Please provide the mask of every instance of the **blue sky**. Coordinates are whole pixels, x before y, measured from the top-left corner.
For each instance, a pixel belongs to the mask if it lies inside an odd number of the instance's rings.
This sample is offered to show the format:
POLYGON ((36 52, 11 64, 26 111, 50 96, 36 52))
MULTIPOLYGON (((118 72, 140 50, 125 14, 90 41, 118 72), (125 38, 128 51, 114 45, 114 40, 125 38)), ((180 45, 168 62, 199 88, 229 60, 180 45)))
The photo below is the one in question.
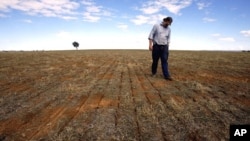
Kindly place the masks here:
POLYGON ((172 32, 172 36, 170 46, 170 50, 250 50, 250 0, 118 0, 24 0, 0 0, 0 51, 5 50, 70 50, 74 49, 71 42, 76 41, 80 43, 79 49, 148 49, 148 36, 154 24, 161 22, 163 18, 169 16, 173 17, 173 22, 171 26, 172 32))

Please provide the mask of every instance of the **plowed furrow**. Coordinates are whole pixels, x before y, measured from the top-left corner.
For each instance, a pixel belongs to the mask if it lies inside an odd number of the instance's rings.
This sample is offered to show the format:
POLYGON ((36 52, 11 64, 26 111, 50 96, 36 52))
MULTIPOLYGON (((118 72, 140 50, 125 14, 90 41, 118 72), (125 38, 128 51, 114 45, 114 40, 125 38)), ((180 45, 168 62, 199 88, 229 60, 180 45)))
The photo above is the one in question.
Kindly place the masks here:
POLYGON ((92 101, 89 97, 89 103, 85 102, 84 110, 86 110, 93 109, 91 110, 94 115, 91 119, 88 118, 84 120, 78 120, 88 125, 92 125, 92 128, 88 130, 84 129, 83 130, 84 133, 83 136, 91 138, 93 140, 99 139, 102 140, 112 140, 112 136, 115 136, 116 130, 115 125, 116 127, 116 119, 115 114, 116 116, 117 101, 117 97, 116 97, 119 91, 115 85, 119 85, 120 84, 115 82, 120 81, 115 77, 114 76, 119 74, 119 70, 117 70, 117 62, 115 62, 110 68, 108 72, 103 78, 102 82, 97 83, 101 85, 100 89, 98 89, 94 90, 90 95, 97 96, 97 94, 103 96, 100 100, 100 98, 93 97, 92 99, 99 100, 97 101, 92 101))
MULTIPOLYGON (((59 131, 62 129, 73 119, 80 113, 84 112, 87 109, 93 109, 97 107, 103 96, 103 94, 99 93, 97 93, 93 94, 93 90, 90 90, 88 94, 88 98, 84 98, 84 99, 80 101, 80 103, 79 107, 75 107, 72 109, 67 107, 68 103, 70 103, 70 101, 68 101, 64 104, 65 106, 64 110, 63 110, 55 117, 54 117, 52 121, 50 120, 46 122, 45 123, 42 127, 42 129, 38 132, 32 135, 30 138, 38 138, 38 137, 47 133, 49 132, 47 131, 53 129, 58 121, 65 115, 67 115, 67 119, 57 127, 59 131), (53 123, 49 129, 45 126, 47 122, 53 123), (73 110, 76 109, 78 110, 73 110), (87 106, 84 106, 85 105, 87 106)), ((97 75, 97 80, 98 78, 100 82, 104 76, 107 74, 110 68, 106 66, 112 66, 110 65, 114 63, 112 62, 108 62, 108 64, 105 64, 102 68, 102 72, 104 71, 104 73, 99 73, 97 75), (106 67, 106 71, 105 69, 106 67)), ((98 86, 96 85, 91 88, 94 89, 98 86)))
MULTIPOLYGON (((28 123, 24 123, 24 125, 22 125, 22 122, 19 126, 17 125, 16 131, 13 132, 16 132, 18 130, 24 131, 21 129, 27 129, 25 128, 29 129, 30 128, 25 126, 33 126, 28 124, 30 124, 30 122, 28 123)), ((46 107, 50 105, 49 103, 54 101, 49 101, 47 102, 44 103, 44 108, 41 104, 40 106, 40 110, 44 109, 46 109, 44 110, 48 109, 47 111, 50 109, 46 107)), ((46 127, 46 124, 48 124, 48 122, 52 122, 49 120, 51 120, 50 118, 46 118, 45 116, 46 121, 41 122, 45 124, 41 124, 39 128, 38 126, 38 129, 44 126, 46 127)), ((56 115, 59 115, 56 117, 60 117, 62 114, 63 113, 67 110, 65 109, 64 109, 59 112, 61 113, 56 115)), ((33 116, 32 118, 36 118, 34 119, 35 121, 32 123, 36 123, 36 120, 37 118, 39 121, 39 118, 44 119, 42 118, 37 116, 33 116)), ((21 133, 23 134, 27 137, 25 138, 28 138, 26 134, 28 134, 23 132, 21 133)), ((45 111, 43 111, 41 112, 45 114, 48 112, 45 111)), ((52 119, 54 120, 55 121, 59 119, 57 118, 52 119)), ((49 93, 49 95, 53 95, 53 93, 49 93)), ((32 138, 35 135, 31 135, 32 138)), ((75 77, 76 74, 73 73, 75 77)), ((47 98, 45 97, 44 96, 43 94, 43 97, 44 98, 47 98)), ((48 88, 45 90, 49 90, 48 88)), ((59 94, 61 93, 56 92, 59 94)), ((33 133, 37 134, 36 132, 33 133)), ((10 125, 12 124, 10 123, 9 123, 10 125)), ((39 112, 39 109, 37 109, 38 110, 39 112)), ((97 81, 96 79, 95 81, 97 81)), ((69 100, 68 102, 70 102, 69 100)), ((40 114, 42 115, 44 114, 40 114)), ((35 124, 34 126, 36 126, 35 124)), ((36 112, 37 114, 37 111, 36 112)))
MULTIPOLYGON (((57 127, 59 131, 62 129, 73 119, 80 113, 84 112, 83 105, 87 105, 86 108, 87 109, 92 109, 97 107, 99 103, 103 96, 103 95, 98 93, 94 94, 93 95, 93 90, 89 90, 88 94, 89 96, 88 98, 84 98, 84 100, 81 100, 79 105, 76 107, 70 108, 70 112, 69 110, 61 111, 62 115, 65 114, 67 115, 67 120, 62 123, 61 124, 59 127, 57 127)), ((111 66, 112 62, 108 62, 108 64, 106 64, 99 70, 103 70, 100 72, 103 72, 104 70, 104 73, 98 73, 98 74, 95 79, 97 80, 95 81, 100 81, 106 74, 109 70, 107 69, 105 70, 104 67, 106 68, 109 68, 106 66, 111 66)), ((41 133, 43 132, 39 131, 40 132, 35 135, 33 135, 33 139, 41 133)), ((61 117, 59 116, 56 117, 58 118, 54 118, 55 122, 61 117)), ((94 89, 96 88, 98 83, 96 85, 91 88, 94 89)), ((48 130, 45 127, 44 131, 48 130)), ((95 73, 97 73, 96 71, 95 73)), ((69 100, 68 102, 70 102, 69 100)))
POLYGON ((73 140, 96 140, 143 141, 151 140, 164 141, 187 140, 229 140, 229 124, 249 124, 249 84, 249 73, 247 73, 249 66, 249 55, 245 53, 197 52, 171 51, 169 66, 174 81, 167 81, 163 79, 160 61, 156 77, 150 77, 152 57, 149 51, 124 50, 120 51, 110 50, 94 51, 81 50, 76 51, 44 52, 16 52, 0 53, 0 140, 16 140, 21 141, 32 140, 73 140))
MULTIPOLYGON (((3 109, 8 109, 3 107, 6 106, 10 105, 5 103, 4 102, 14 101, 16 102, 12 104, 11 104, 13 108, 15 108, 16 111, 10 112, 5 112, 3 111, 6 116, 13 114, 13 112, 19 111, 22 112, 28 110, 19 105, 28 105, 25 103, 28 103, 32 105, 38 105, 35 103, 39 100, 43 102, 47 100, 42 100, 48 98, 44 95, 46 94, 49 98, 51 94, 46 92, 53 90, 51 89, 59 89, 62 83, 61 78, 66 76, 72 80, 66 80, 69 81, 74 80, 78 74, 79 75, 83 70, 79 70, 76 72, 71 73, 73 72, 64 71, 62 74, 62 71, 58 71, 61 73, 52 74, 48 83, 43 84, 43 86, 37 88, 31 85, 35 81, 37 81, 39 84, 39 79, 35 77, 36 78, 33 78, 29 81, 23 81, 26 83, 23 83, 19 86, 22 86, 23 85, 31 87, 28 89, 28 87, 25 91, 21 92, 14 92, 18 94, 14 96, 16 97, 13 97, 13 94, 10 93, 8 94, 4 92, 3 93, 2 92, 4 101, 1 105, 2 105, 3 109), (22 98, 22 97, 26 97, 26 100, 22 98), (9 100, 10 97, 13 100, 9 100)), ((93 75, 97 69, 101 67, 100 65, 98 68, 94 68, 90 73, 84 75, 86 76, 83 77, 88 76, 86 77, 93 75)), ((92 81, 92 77, 91 79, 88 79, 86 84, 88 84, 90 82, 95 83, 92 81)), ((53 94, 54 98, 56 96, 53 94)), ((88 85, 85 85, 85 86, 89 86, 88 85)), ((92 86, 93 85, 89 85, 90 86, 92 86)), ((57 93, 55 93, 55 94, 59 94, 57 93)), ((33 106, 28 106, 31 107, 33 106)))

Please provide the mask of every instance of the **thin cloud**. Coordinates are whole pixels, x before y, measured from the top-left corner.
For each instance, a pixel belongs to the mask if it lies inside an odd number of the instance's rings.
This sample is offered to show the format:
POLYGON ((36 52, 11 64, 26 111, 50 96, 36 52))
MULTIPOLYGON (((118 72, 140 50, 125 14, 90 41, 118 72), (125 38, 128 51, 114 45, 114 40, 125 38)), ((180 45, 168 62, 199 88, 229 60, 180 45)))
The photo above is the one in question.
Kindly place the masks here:
POLYGON ((86 11, 95 13, 99 13, 101 10, 101 6, 97 6, 93 5, 92 6, 88 6, 86 9, 86 11))
POLYGON ((204 10, 202 9, 206 8, 210 6, 210 3, 200 2, 199 3, 198 1, 197 6, 199 10, 204 10))
POLYGON ((217 40, 227 42, 235 42, 235 39, 232 37, 225 37, 224 35, 224 37, 219 33, 213 33, 215 34, 211 34, 211 36, 215 37, 217 40))
POLYGON ((67 19, 74 19, 75 15, 77 15, 77 12, 74 11, 80 6, 79 3, 73 1, 67 0, 56 1, 46 0, 40 0, 42 1, 34 0, 35 1, 25 0, 20 1, 16 0, 12 0, 10 1, 1 1, 0 4, 0 11, 8 12, 12 9, 21 11, 29 15, 35 15, 49 17, 55 17, 67 19))
POLYGON ((100 17, 99 16, 95 16, 91 13, 90 12, 87 12, 83 13, 84 20, 82 21, 92 22, 96 22, 100 20, 100 17))
POLYGON ((154 14, 160 11, 162 7, 162 6, 159 5, 157 1, 149 1, 145 2, 142 6, 142 7, 138 8, 136 8, 144 14, 154 14))
POLYGON ((90 6, 94 4, 91 0, 84 0, 81 2, 83 5, 90 6))
POLYGON ((192 4, 192 0, 149 0, 145 2, 144 3, 141 7, 138 8, 137 6, 136 10, 138 10, 142 12, 142 13, 136 16, 129 21, 133 22, 135 25, 150 24, 154 24, 160 21, 162 21, 163 18, 167 16, 168 15, 165 15, 161 14, 161 12, 166 10, 176 15, 181 15, 180 11, 185 8, 191 5, 192 4))
POLYGON ((217 20, 213 18, 204 17, 206 18, 203 18, 203 21, 207 23, 210 22, 215 22, 217 20))
POLYGON ((127 30, 128 29, 128 25, 126 24, 121 23, 117 25, 118 28, 123 30, 127 30))
POLYGON ((163 6, 170 12, 177 15, 180 15, 180 11, 185 8, 191 5, 192 4, 192 0, 162 0, 163 2, 163 6))
POLYGON ((220 41, 231 42, 235 42, 235 39, 231 37, 226 37, 224 38, 219 38, 220 41))
POLYGON ((246 37, 250 37, 250 30, 244 30, 239 32, 241 33, 241 34, 246 37))
POLYGON ((23 21, 23 22, 28 23, 33 23, 32 20, 26 19, 24 20, 23 21))
MULTIPOLYGON (((35 16, 54 17, 63 19, 68 20, 74 20, 79 19, 79 16, 82 16, 84 22, 85 21, 92 22, 96 22, 100 20, 102 16, 110 16, 111 14, 110 12, 101 6, 96 4, 96 3, 91 0, 84 0, 80 2, 75 1, 71 0, 53 0, 55 1, 49 0, 21 0, 23 1, 15 0, 12 0, 8 1, 0 1, 0 11, 7 13, 13 9, 14 10, 22 11, 24 13, 28 15, 35 16), (79 12, 79 8, 82 6, 83 10, 79 12)), ((0 17, 5 17, 6 15, 1 13, 0 17)))
POLYGON ((171 13, 178 15, 180 15, 180 11, 185 8, 191 5, 192 4, 192 0, 150 0, 143 4, 142 7, 138 9, 144 13, 142 14, 154 14, 162 10, 167 10, 171 13))
POLYGON ((156 13, 160 11, 160 8, 156 7, 146 7, 139 9, 145 14, 152 14, 156 13))
POLYGON ((18 1, 16 0, 11 0, 7 1, 7 0, 2 1, 4 0, 0 1, 0 11, 7 12, 11 11, 10 10, 10 8, 9 8, 11 5, 14 6, 18 4, 18 1))
POLYGON ((145 24, 148 23, 149 19, 149 17, 141 15, 137 15, 139 16, 136 16, 136 18, 131 20, 134 24, 139 25, 145 24))
POLYGON ((4 18, 9 17, 7 15, 3 14, 0 13, 0 18, 4 18))
POLYGON ((218 33, 213 33, 215 34, 211 34, 211 36, 216 37, 218 37, 222 35, 218 33))
POLYGON ((78 18, 79 17, 67 16, 61 16, 60 18, 64 19, 65 20, 77 20, 78 18))
POLYGON ((111 16, 111 13, 102 7, 103 6, 98 5, 91 0, 85 0, 81 2, 83 3, 81 4, 83 4, 85 8, 83 14, 83 20, 89 22, 97 22, 102 18, 100 17, 107 16, 111 16))
POLYGON ((135 18, 130 21, 132 22, 136 25, 148 24, 152 24, 151 25, 156 23, 160 21, 162 21, 163 18, 167 16, 166 15, 159 14, 155 15, 146 15, 148 16, 140 15, 136 16, 135 18))

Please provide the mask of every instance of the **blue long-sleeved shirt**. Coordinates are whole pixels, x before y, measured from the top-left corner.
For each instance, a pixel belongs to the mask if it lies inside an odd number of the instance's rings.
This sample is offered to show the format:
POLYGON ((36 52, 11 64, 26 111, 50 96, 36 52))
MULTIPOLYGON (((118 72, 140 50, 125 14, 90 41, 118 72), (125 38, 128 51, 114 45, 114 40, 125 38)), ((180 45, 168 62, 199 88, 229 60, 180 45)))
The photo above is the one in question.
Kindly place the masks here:
POLYGON ((153 28, 150 33, 148 39, 149 39, 153 40, 154 44, 157 43, 155 44, 162 45, 166 45, 170 42, 171 30, 169 27, 164 27, 160 24, 155 24, 153 27, 153 28))

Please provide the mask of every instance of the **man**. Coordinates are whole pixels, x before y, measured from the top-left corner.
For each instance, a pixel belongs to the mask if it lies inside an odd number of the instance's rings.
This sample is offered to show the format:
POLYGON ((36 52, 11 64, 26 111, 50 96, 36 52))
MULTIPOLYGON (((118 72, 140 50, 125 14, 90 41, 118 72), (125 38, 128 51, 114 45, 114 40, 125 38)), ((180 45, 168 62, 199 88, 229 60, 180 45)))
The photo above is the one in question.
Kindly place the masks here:
POLYGON ((169 47, 171 32, 170 26, 172 22, 173 21, 171 17, 167 17, 165 18, 164 18, 162 23, 154 25, 154 26, 148 38, 149 40, 149 50, 152 51, 152 57, 153 61, 152 66, 152 76, 155 76, 157 72, 158 61, 160 57, 161 59, 161 63, 163 75, 166 80, 172 81, 174 79, 172 79, 168 70, 168 63, 169 47))

